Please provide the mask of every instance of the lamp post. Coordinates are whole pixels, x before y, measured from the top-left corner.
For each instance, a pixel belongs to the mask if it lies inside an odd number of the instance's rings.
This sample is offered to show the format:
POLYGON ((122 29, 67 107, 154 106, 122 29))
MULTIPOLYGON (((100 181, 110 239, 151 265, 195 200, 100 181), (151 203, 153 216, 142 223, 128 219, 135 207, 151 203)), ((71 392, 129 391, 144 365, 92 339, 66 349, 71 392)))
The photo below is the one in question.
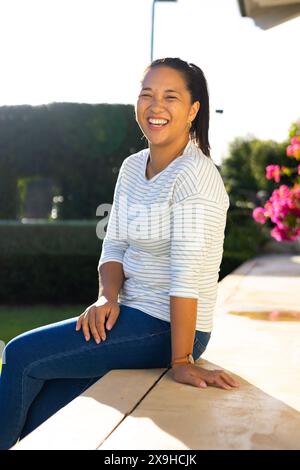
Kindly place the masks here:
POLYGON ((155 4, 158 2, 175 2, 178 0, 153 0, 152 7, 152 21, 151 38, 151 63, 153 59, 153 51, 154 33, 154 28, 155 10, 155 4))

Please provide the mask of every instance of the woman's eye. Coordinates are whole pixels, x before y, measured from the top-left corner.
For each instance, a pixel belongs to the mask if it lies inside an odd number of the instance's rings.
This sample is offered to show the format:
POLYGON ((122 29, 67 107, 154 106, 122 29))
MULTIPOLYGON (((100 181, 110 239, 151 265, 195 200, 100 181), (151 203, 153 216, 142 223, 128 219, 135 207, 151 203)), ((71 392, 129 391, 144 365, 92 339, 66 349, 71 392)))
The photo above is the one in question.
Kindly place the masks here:
MULTIPOLYGON (((142 94, 138 96, 142 97, 146 97, 144 96, 151 97, 151 95, 146 94, 142 94)), ((176 99, 176 97, 170 96, 165 97, 168 99, 176 99)))

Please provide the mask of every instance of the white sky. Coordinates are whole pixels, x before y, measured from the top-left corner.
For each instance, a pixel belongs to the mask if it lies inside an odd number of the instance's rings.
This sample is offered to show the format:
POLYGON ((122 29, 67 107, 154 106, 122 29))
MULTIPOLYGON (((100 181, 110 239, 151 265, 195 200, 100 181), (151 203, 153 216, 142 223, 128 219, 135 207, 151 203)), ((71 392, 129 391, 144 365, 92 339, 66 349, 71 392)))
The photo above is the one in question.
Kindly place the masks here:
MULTIPOLYGON (((144 69, 150 62, 151 14, 153 0, 0 0, 0 105, 43 104, 54 102, 116 103, 135 104, 139 80, 144 69)), ((160 2, 156 3, 154 50, 154 59, 166 56, 180 57, 201 67, 208 81, 211 108, 210 139, 213 160, 218 164, 226 154, 228 143, 238 136, 254 135, 258 137, 280 141, 286 138, 291 122, 300 118, 299 75, 299 53, 300 17, 265 31, 258 28, 250 18, 241 18, 237 0, 179 0, 175 2, 160 2), (214 109, 224 109, 224 114, 217 114, 214 109)))

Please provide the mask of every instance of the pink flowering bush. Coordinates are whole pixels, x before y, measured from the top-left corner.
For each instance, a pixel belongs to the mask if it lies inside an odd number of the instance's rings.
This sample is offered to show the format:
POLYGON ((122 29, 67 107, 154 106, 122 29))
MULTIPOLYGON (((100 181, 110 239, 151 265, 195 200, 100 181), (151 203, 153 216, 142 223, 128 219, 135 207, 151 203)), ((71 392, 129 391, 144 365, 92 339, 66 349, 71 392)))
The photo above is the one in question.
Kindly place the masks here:
MULTIPOLYGON (((255 221, 264 225, 268 219, 275 225, 271 231, 271 236, 278 241, 292 241, 298 239, 300 235, 300 164, 295 168, 275 164, 266 166, 266 179, 271 180, 273 179, 276 183, 280 183, 281 176, 285 175, 289 177, 292 185, 282 184, 278 188, 274 190, 272 194, 263 207, 256 207, 253 211, 252 215, 255 221)), ((290 130, 290 143, 286 149, 286 155, 300 162, 300 120, 293 124, 290 130)))

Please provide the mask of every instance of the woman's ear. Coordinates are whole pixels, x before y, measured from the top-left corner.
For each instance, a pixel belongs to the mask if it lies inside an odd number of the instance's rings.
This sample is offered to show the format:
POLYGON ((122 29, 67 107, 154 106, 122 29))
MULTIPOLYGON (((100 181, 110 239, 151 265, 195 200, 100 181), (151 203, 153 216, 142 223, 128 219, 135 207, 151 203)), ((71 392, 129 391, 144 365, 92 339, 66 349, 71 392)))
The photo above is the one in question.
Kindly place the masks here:
POLYGON ((192 106, 192 110, 191 114, 190 119, 194 120, 197 115, 201 105, 199 101, 195 101, 192 106))

